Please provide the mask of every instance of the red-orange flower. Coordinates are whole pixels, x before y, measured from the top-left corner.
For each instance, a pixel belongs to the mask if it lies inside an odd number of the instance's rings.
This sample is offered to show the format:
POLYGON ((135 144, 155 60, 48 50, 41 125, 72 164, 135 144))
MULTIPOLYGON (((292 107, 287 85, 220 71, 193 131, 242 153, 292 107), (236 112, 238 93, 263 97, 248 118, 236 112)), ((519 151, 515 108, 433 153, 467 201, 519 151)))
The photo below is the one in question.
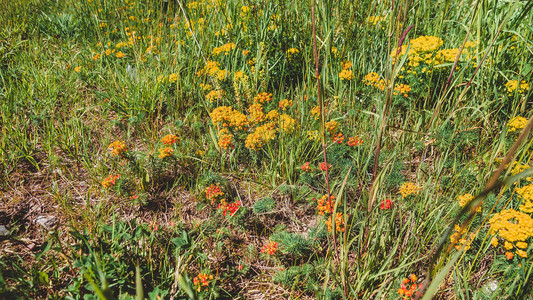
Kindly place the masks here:
POLYGON ((416 297, 421 286, 421 284, 417 285, 416 283, 417 279, 417 275, 411 274, 410 273, 409 278, 404 278, 402 281, 401 287, 397 291, 400 296, 402 296, 402 299, 407 300, 416 297))
POLYGON ((167 134, 169 135, 164 136, 161 140, 162 143, 166 145, 170 145, 174 144, 179 141, 179 137, 176 136, 172 134, 167 134))
POLYGON ((386 200, 383 200, 380 206, 380 209, 385 210, 391 209, 392 205, 392 204, 391 200, 387 198, 386 200))
POLYGON ((206 195, 206 198, 209 200, 213 203, 217 198, 217 197, 225 195, 224 194, 224 193, 219 185, 211 184, 205 191, 206 195))
POLYGON ((309 162, 305 162, 301 167, 301 169, 305 172, 310 172, 311 170, 310 164, 309 162))
POLYGON ((110 175, 101 182, 103 183, 101 183, 104 188, 105 189, 106 189, 116 184, 116 180, 121 177, 119 176, 121 175, 110 175))
POLYGON ((330 169, 331 168, 331 164, 327 164, 327 168, 326 165, 326 163, 324 162, 320 163, 319 166, 320 170, 325 171, 330 169))
POLYGON ((340 133, 338 133, 334 135, 333 134, 332 140, 333 138, 333 142, 340 144, 344 141, 344 137, 345 138, 343 134, 339 132, 340 133))
POLYGON ((356 137, 350 137, 348 141, 348 145, 351 146, 358 146, 362 144, 363 144, 363 139, 362 141, 359 137, 355 136, 356 137))
POLYGON ((242 204, 242 202, 240 201, 227 204, 224 199, 224 201, 221 201, 217 208, 222 210, 225 217, 229 211, 230 216, 234 216, 234 215, 238 209, 242 204))
POLYGON ((270 241, 269 243, 263 246, 260 252, 263 253, 268 253, 269 255, 273 255, 276 253, 278 245, 278 242, 276 242, 270 241))
POLYGON ((210 274, 199 273, 193 280, 194 285, 196 286, 197 292, 200 292, 202 289, 202 287, 206 287, 209 285, 209 281, 213 279, 213 276, 210 274))

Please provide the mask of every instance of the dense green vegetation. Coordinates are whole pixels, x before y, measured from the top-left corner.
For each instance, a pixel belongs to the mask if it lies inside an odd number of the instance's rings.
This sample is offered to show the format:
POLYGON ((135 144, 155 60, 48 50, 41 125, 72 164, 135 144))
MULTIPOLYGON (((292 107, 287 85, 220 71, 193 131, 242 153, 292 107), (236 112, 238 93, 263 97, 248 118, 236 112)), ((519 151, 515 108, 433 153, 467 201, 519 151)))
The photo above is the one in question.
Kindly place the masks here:
POLYGON ((0 4, 0 184, 0 299, 416 299, 525 299, 533 290, 533 141, 530 131, 533 124, 533 2, 485 0, 393 1, 259 1, 239 0, 171 1, 149 0, 15 0, 0 4))

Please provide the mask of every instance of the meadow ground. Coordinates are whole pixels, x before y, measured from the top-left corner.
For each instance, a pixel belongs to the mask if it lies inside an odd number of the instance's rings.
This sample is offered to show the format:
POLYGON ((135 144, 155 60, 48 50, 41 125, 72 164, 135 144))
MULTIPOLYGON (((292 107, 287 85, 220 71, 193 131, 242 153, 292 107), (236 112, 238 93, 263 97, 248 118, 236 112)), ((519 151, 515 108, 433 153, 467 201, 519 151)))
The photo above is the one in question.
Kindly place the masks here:
POLYGON ((533 287, 533 115, 533 2, 520 0, 305 1, 191 0, 14 0, 0 3, 0 299, 517 299, 532 299, 533 287))

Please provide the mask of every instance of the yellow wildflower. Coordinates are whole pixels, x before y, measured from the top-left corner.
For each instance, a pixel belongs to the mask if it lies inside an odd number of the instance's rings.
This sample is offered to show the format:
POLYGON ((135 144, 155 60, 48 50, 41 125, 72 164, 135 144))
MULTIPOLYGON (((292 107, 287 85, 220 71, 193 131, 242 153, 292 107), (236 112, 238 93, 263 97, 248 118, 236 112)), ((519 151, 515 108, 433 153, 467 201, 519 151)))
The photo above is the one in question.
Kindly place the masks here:
POLYGON ((116 155, 122 157, 125 152, 127 151, 127 147, 123 141, 117 140, 109 145, 108 149, 111 150, 112 157, 116 155))
POLYGON ((411 195, 416 194, 422 189, 417 186, 417 185, 411 182, 406 182, 400 187, 399 191, 402 196, 402 198, 405 198, 411 195))
POLYGON ((520 116, 516 116, 509 121, 507 125, 508 127, 508 132, 513 132, 518 131, 522 129, 526 126, 528 120, 525 118, 520 116))
POLYGON ((339 73, 339 78, 340 76, 341 80, 352 80, 354 77, 354 75, 352 71, 350 70, 344 70, 339 73))
POLYGON ((171 155, 174 151, 175 150, 169 147, 163 147, 165 148, 160 148, 159 151, 160 153, 158 157, 162 159, 167 157, 171 155))
POLYGON ((286 133, 291 133, 296 127, 296 120, 290 116, 286 114, 282 114, 279 118, 279 123, 280 131, 286 133))

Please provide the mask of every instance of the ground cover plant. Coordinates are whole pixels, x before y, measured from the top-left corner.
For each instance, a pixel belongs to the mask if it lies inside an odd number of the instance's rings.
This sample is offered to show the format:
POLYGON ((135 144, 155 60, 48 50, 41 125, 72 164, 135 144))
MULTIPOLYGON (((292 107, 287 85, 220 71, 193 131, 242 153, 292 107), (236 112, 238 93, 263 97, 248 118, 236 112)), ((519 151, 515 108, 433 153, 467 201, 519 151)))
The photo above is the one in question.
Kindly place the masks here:
POLYGON ((0 34, 0 299, 530 299, 533 292, 533 92, 533 1, 442 1, 356 1, 142 0, 16 0, 1 3, 0 34))

